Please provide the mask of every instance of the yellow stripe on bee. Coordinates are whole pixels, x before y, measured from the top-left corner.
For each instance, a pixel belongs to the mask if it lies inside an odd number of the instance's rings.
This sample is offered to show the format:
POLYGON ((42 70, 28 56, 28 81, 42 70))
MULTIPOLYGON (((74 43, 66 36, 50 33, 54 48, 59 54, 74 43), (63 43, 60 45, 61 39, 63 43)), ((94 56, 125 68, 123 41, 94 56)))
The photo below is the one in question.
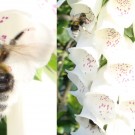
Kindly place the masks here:
POLYGON ((11 71, 11 67, 3 63, 0 63, 0 73, 10 73, 11 71))
POLYGON ((73 24, 71 25, 79 25, 79 21, 75 21, 71 23, 73 24))

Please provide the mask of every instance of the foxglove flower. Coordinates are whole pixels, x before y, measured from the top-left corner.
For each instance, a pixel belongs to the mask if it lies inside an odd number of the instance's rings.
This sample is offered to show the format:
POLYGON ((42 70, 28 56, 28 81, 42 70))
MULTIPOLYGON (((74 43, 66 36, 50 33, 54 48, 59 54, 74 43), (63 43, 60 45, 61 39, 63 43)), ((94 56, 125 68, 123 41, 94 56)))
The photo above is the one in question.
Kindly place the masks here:
POLYGON ((106 53, 105 52, 105 51, 110 50, 109 54, 112 50, 116 49, 120 49, 122 45, 122 47, 123 49, 125 45, 123 45, 124 43, 125 38, 123 37, 124 33, 124 28, 119 25, 116 24, 106 10, 106 6, 102 7, 102 8, 98 18, 97 25, 95 31, 94 39, 95 43, 98 47, 102 54, 106 53))
MULTIPOLYGON (((94 1, 94 2, 92 1, 82 0, 70 1, 71 0, 67 1, 71 7, 72 9, 70 14, 72 18, 73 23, 72 25, 74 25, 74 22, 78 23, 78 26, 75 27, 79 27, 79 28, 74 30, 73 26, 71 26, 71 29, 69 29, 69 34, 70 32, 71 37, 75 38, 74 39, 78 37, 80 31, 85 31, 91 33, 91 32, 95 26, 97 19, 98 14, 101 8, 102 2, 102 0, 94 1)), ((61 2, 63 1, 58 1, 61 2)))
POLYGON ((67 1, 72 8, 76 8, 78 4, 79 5, 83 5, 81 6, 85 5, 84 6, 86 5, 90 8, 96 18, 101 8, 102 4, 102 0, 94 0, 96 1, 88 0, 67 0, 67 1))
POLYGON ((92 135, 90 134, 95 135, 105 135, 105 134, 104 130, 98 127, 98 125, 96 125, 93 121, 93 120, 87 118, 80 115, 77 115, 76 117, 76 121, 79 122, 80 126, 80 127, 76 132, 72 132, 72 135, 81 135, 83 134, 88 135, 92 135))
POLYGON ((135 1, 133 0, 109 0, 107 4, 107 11, 113 19, 118 25, 123 27, 126 28, 130 26, 133 22, 135 13, 135 1))
POLYGON ((130 135, 133 135, 135 126, 134 127, 135 117, 135 97, 134 99, 135 94, 133 93, 127 94, 127 93, 122 95, 122 94, 117 97, 117 100, 114 100, 113 96, 111 94, 113 93, 107 94, 102 94, 102 90, 100 94, 100 92, 88 92, 84 100, 83 111, 82 109, 81 115, 88 117, 86 118, 90 118, 92 117, 96 118, 97 122, 100 126, 101 127, 107 124, 107 127, 106 134, 109 135, 113 134, 110 132, 115 131, 112 133, 114 133, 117 135, 123 132, 121 131, 124 131, 125 135, 126 135, 129 131, 130 135), (122 128, 125 127, 125 129, 122 128))
POLYGON ((87 80, 88 79, 83 78, 83 74, 78 68, 77 70, 77 66, 75 69, 71 71, 67 71, 68 75, 68 78, 77 86, 77 90, 75 91, 71 91, 71 94, 77 97, 78 100, 81 105, 83 105, 83 102, 85 94, 89 91, 90 87, 92 82, 87 80))
POLYGON ((89 47, 77 47, 73 48, 70 48, 69 50, 70 54, 69 57, 76 65, 81 71, 83 73, 84 77, 88 79, 89 81, 93 80, 94 76, 95 78, 95 73, 97 72, 99 65, 99 61, 98 63, 99 58, 98 53, 93 49, 95 48, 89 47))

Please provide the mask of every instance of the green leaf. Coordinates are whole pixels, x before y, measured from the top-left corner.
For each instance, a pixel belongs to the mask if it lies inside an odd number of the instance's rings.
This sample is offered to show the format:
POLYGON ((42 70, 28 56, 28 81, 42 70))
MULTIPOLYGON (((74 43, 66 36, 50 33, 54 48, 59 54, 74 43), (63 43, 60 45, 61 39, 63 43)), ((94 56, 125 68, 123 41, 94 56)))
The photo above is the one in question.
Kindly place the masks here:
POLYGON ((68 42, 71 38, 68 33, 66 29, 62 28, 64 29, 62 33, 59 35, 57 37, 61 44, 64 45, 68 42))
POLYGON ((103 0, 102 2, 102 6, 103 6, 110 0, 103 0))
POLYGON ((2 119, 0 123, 0 135, 7 135, 7 127, 5 119, 2 119))
POLYGON ((41 81, 41 79, 43 72, 43 68, 39 68, 39 70, 38 68, 34 77, 35 80, 37 80, 41 81))
POLYGON ((99 61, 100 65, 99 69, 105 65, 107 64, 107 60, 102 54, 99 61))
POLYGON ((52 56, 47 66, 52 69, 52 70, 57 71, 57 58, 56 54, 52 54, 52 56))
POLYGON ((133 41, 135 41, 135 39, 133 30, 133 26, 132 24, 129 28, 125 28, 124 30, 124 34, 128 37, 133 41))

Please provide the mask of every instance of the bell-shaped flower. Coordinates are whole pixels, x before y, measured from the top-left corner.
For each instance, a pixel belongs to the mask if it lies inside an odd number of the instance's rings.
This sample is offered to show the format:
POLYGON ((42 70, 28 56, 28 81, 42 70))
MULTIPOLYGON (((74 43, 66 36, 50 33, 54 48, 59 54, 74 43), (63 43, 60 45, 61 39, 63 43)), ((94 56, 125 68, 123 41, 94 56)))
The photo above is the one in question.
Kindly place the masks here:
POLYGON ((122 62, 124 59, 124 61, 131 58, 132 56, 128 53, 132 53, 133 55, 134 50, 135 50, 132 42, 131 39, 127 38, 129 37, 124 36, 122 37, 121 37, 120 41, 119 39, 120 42, 114 46, 110 47, 111 46, 103 46, 102 51, 102 52, 107 59, 108 61, 113 63, 114 62, 119 62, 117 61, 122 62), (126 55, 123 54, 126 53, 126 55), (114 57, 111 56, 114 55, 114 57), (119 59, 116 58, 120 57, 119 58, 119 59))
MULTIPOLYGON (((131 93, 129 92, 125 94, 124 93, 120 96, 119 101, 119 109, 120 107, 119 113, 120 115, 128 119, 130 127, 131 126, 134 130, 135 128, 135 124, 134 126, 135 120, 135 92, 131 93)), ((133 89, 134 91, 134 88, 133 89)))
POLYGON ((106 134, 109 135, 120 135, 124 130, 124 134, 127 135, 127 133, 130 133, 130 135, 133 135, 134 131, 134 121, 135 123, 134 115, 135 105, 134 107, 135 101, 135 100, 129 100, 126 102, 120 101, 121 98, 119 98, 117 102, 113 100, 107 95, 95 92, 88 92, 84 100, 84 104, 83 109, 80 115, 87 116, 87 118, 95 117, 95 118, 98 124, 99 122, 99 127, 101 127, 107 124, 106 134), (111 133, 112 132, 114 133, 111 133))
POLYGON ((80 125, 79 129, 75 132, 70 133, 73 135, 84 135, 82 134, 88 135, 92 135, 90 134, 97 135, 105 135, 105 134, 104 130, 99 127, 94 121, 85 117, 81 116, 81 114, 76 116, 76 120, 80 125))
POLYGON ((102 0, 93 0, 95 1, 89 0, 67 0, 68 4, 73 8, 76 8, 77 5, 81 5, 84 6, 82 5, 86 6, 85 5, 89 7, 93 13, 96 18, 99 13, 102 5, 102 0))
POLYGON ((112 64, 108 61, 107 65, 103 67, 98 71, 96 76, 92 83, 91 90, 92 91, 100 92, 104 94, 110 94, 111 92, 111 98, 115 100, 115 96, 116 98, 123 93, 129 93, 127 92, 134 93, 133 87, 134 89, 135 87, 135 65, 132 63, 129 62, 131 61, 125 62, 124 61, 120 62, 112 63, 112 64), (113 90, 113 94, 112 92, 113 90))
POLYGON ((96 74, 96 75, 93 81, 91 86, 90 91, 93 92, 104 94, 110 96, 108 97, 112 99, 116 102, 117 102, 119 94, 122 92, 120 90, 122 89, 118 90, 118 88, 108 82, 109 81, 105 78, 105 74, 104 76, 106 69, 107 71, 107 66, 103 66, 105 67, 100 68, 96 74), (112 92, 113 90, 113 94, 112 92))
POLYGON ((101 9, 101 10, 98 17, 97 26, 96 25, 97 28, 95 29, 99 30, 107 28, 111 28, 114 29, 121 34, 123 34, 124 30, 124 26, 123 28, 122 25, 120 25, 116 24, 116 21, 115 23, 112 17, 112 15, 111 17, 106 8, 107 5, 104 5, 101 9))
POLYGON ((118 25, 112 20, 111 16, 107 13, 106 8, 106 6, 104 6, 101 10, 100 14, 99 15, 97 24, 95 32, 94 37, 95 44, 97 44, 97 46, 102 53, 104 53, 104 50, 111 50, 116 48, 120 48, 124 41, 123 37, 124 33, 124 28, 118 25))
POLYGON ((118 135, 122 134, 127 135, 127 134, 134 135, 134 131, 135 125, 134 126, 135 120, 135 93, 131 93, 129 92, 125 94, 121 94, 119 98, 119 103, 117 109, 117 118, 113 120, 109 125, 108 123, 107 129, 106 131, 107 135, 118 135), (113 134, 112 132, 113 130, 113 134))
POLYGON ((68 75, 68 78, 77 86, 77 90, 75 91, 71 91, 71 94, 77 97, 78 100, 81 105, 83 104, 84 97, 87 91, 88 93, 89 89, 90 91, 91 81, 89 81, 82 76, 84 76, 82 72, 76 67, 75 69, 71 71, 67 71, 68 75))
POLYGON ((99 51, 103 54, 107 53, 105 52, 107 51, 112 52, 114 50, 122 48, 120 47, 124 47, 122 44, 122 35, 117 31, 113 28, 106 28, 104 29, 98 30, 95 32, 94 39, 96 45, 99 51))
POLYGON ((73 47, 75 48, 70 48, 69 51, 70 52, 69 57, 76 65, 77 68, 82 71, 83 74, 87 80, 91 81, 95 77, 95 73, 97 72, 99 65, 99 57, 100 57, 97 52, 93 47, 73 47))
POLYGON ((135 63, 134 59, 135 55, 135 50, 133 45, 133 43, 131 47, 129 44, 129 48, 125 49, 117 50, 113 53, 113 58, 112 56, 108 54, 107 57, 108 62, 107 67, 103 72, 104 76, 108 83, 114 86, 114 85, 116 86, 120 86, 122 88, 127 87, 125 88, 129 89, 129 87, 135 87, 135 63))
POLYGON ((122 91, 118 96, 116 92, 118 91, 119 94, 119 88, 124 89, 121 87, 109 87, 109 85, 105 85, 101 83, 104 81, 97 83, 94 85, 92 84, 90 92, 87 92, 85 96, 84 101, 83 109, 81 113, 81 115, 90 119, 91 118, 93 118, 98 123, 99 127, 102 127, 107 124, 107 128, 106 133, 108 135, 120 135, 122 132, 124 126, 124 134, 131 133, 129 134, 133 135, 135 126, 134 124, 135 122, 135 94, 134 90, 135 88, 132 87, 128 88, 127 92, 126 93, 122 93, 122 91), (112 133, 110 132, 115 131, 112 133), (132 92, 132 93, 130 92, 131 90, 132 92), (95 86, 98 85, 100 86, 95 86))
MULTIPOLYGON (((74 5, 70 13, 70 14, 72 18, 72 22, 74 25, 74 22, 78 22, 79 27, 79 31, 82 31, 80 30, 85 31, 85 30, 88 31, 90 33, 94 27, 95 26, 96 18, 94 14, 90 8, 86 5, 82 4, 74 4, 74 5)), ((73 32, 75 31, 74 29, 73 32)))
POLYGON ((104 73, 105 78, 110 84, 115 85, 120 85, 121 87, 125 86, 123 87, 135 87, 135 66, 131 64, 126 63, 122 62, 124 63, 120 63, 108 65, 106 71, 104 73))
POLYGON ((81 113, 83 116, 87 116, 86 117, 91 119, 91 117, 95 117, 97 124, 98 122, 99 127, 103 127, 104 125, 109 124, 114 118, 115 120, 116 115, 116 111, 115 107, 117 102, 112 99, 107 95, 97 92, 88 92, 85 97, 84 102, 83 109, 81 113))
POLYGON ((120 25, 125 28, 129 27, 133 22, 135 13, 135 1, 133 0, 109 0, 107 4, 106 5, 107 11, 116 23, 120 26, 120 25))

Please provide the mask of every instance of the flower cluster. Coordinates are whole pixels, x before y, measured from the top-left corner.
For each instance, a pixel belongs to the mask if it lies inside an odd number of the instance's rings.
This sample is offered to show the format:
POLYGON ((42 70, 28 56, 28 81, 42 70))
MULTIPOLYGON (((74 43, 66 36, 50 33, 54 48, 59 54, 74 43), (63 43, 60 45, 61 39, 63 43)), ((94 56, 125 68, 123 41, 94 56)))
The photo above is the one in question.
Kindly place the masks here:
POLYGON ((124 34, 126 28, 133 28, 133 34, 135 34, 135 0, 67 0, 68 4, 72 7, 71 12, 72 21, 71 26, 68 31, 72 38, 76 40, 77 46, 69 49, 69 58, 75 63, 76 67, 71 71, 67 71, 69 79, 77 86, 78 90, 70 93, 76 96, 79 102, 83 107, 82 111, 80 115, 76 115, 76 120, 80 123, 80 128, 76 132, 72 132, 72 135, 134 135, 135 124, 135 57, 135 49, 134 40, 130 38, 124 34), (107 64, 102 64, 101 61, 103 58, 107 60, 107 64))

